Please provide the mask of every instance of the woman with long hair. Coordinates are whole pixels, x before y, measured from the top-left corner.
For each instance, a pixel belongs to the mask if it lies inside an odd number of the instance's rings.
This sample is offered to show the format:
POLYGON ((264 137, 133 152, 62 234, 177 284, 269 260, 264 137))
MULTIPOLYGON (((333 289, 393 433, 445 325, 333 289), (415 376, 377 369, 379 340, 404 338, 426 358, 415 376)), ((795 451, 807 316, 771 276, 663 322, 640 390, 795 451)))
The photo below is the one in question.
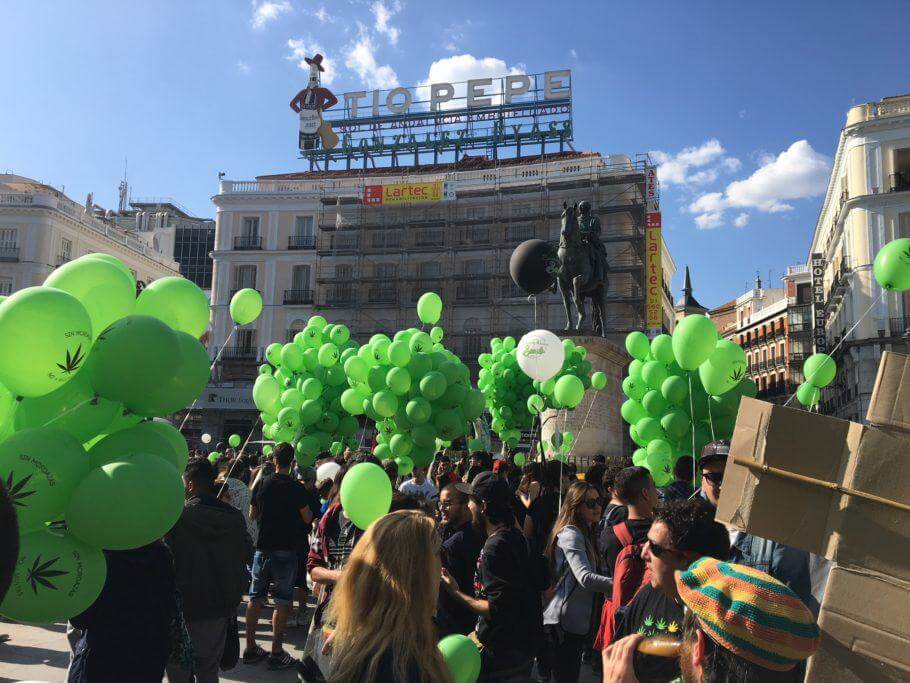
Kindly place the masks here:
POLYGON ((433 621, 441 575, 440 542, 433 520, 420 511, 401 510, 383 516, 371 525, 356 546, 333 593, 329 607, 328 623, 335 625, 331 642, 332 662, 328 683, 383 683, 388 680, 403 683, 451 683, 451 677, 437 646, 433 621))
POLYGON ((547 632, 551 672, 556 683, 577 683, 579 676, 582 653, 592 629, 597 594, 611 592, 612 580, 608 577, 598 573, 598 558, 595 530, 601 516, 602 499, 596 487, 586 481, 575 481, 568 488, 546 547, 546 555, 555 568, 555 594, 544 611, 544 625, 547 632))

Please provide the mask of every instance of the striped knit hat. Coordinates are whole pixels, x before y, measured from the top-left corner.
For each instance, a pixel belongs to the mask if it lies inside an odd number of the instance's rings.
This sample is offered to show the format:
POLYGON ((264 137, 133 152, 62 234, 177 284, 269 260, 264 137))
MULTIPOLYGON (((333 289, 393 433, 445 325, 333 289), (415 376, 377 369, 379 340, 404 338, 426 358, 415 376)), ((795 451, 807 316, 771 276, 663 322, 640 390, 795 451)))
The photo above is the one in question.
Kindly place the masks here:
POLYGON ((764 572, 738 564, 722 562, 705 556, 692 564, 687 571, 676 572, 676 585, 681 599, 697 618, 700 628, 717 643, 746 660, 770 670, 787 671, 813 654, 819 646, 820 632, 810 611, 789 588, 764 572))

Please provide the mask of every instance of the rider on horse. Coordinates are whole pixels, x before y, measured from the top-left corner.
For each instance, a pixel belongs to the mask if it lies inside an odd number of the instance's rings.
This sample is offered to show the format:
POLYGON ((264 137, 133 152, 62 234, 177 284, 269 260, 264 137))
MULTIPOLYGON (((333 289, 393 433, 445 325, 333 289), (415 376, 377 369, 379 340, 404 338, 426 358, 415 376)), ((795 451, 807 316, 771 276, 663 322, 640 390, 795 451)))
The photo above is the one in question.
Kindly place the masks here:
POLYGON ((577 219, 582 241, 586 245, 593 270, 593 282, 599 282, 605 278, 607 265, 607 257, 605 248, 600 238, 601 228, 599 218, 591 213, 591 205, 586 199, 577 204, 577 219))

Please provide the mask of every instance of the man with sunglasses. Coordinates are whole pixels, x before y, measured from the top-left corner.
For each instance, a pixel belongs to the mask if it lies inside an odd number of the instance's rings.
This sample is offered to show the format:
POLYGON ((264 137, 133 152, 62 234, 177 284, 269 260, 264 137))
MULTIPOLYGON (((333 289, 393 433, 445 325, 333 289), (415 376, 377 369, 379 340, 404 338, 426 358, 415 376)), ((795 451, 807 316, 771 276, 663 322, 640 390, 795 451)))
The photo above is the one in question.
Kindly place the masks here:
MULTIPOLYGON (((657 509, 642 553, 647 569, 648 580, 625 608, 612 642, 632 634, 676 636, 680 633, 683 620, 683 605, 678 593, 674 573, 686 570, 692 562, 703 556, 726 560, 729 554, 729 538, 725 528, 714 520, 714 509, 698 498, 685 501, 672 501, 657 509)), ((642 681, 670 681, 679 676, 678 662, 668 658, 645 657, 638 672, 642 681)))

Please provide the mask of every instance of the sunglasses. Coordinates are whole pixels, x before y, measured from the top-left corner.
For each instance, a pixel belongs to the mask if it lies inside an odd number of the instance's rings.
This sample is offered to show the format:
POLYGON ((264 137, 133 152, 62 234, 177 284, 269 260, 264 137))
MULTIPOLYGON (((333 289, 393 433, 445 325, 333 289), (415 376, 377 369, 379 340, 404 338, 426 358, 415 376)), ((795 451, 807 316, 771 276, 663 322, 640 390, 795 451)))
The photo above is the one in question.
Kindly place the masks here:
POLYGON ((678 555, 682 555, 682 552, 672 547, 666 547, 654 542, 648 537, 647 542, 650 551, 652 555, 658 558, 662 557, 664 554, 669 553, 678 555))
POLYGON ((703 472, 702 477, 713 484, 718 485, 722 484, 724 476, 724 472, 703 472))
POLYGON ((583 504, 590 509, 594 509, 601 506, 601 500, 598 498, 587 498, 583 500, 583 504))

